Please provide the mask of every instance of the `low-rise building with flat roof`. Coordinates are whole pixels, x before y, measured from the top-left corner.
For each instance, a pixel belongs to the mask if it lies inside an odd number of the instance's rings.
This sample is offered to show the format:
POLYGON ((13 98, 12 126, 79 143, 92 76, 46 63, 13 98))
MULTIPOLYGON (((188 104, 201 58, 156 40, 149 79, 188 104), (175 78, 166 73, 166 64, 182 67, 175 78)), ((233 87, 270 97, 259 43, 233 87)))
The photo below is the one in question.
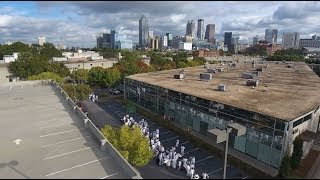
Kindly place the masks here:
POLYGON ((245 126, 247 130, 246 134, 240 137, 230 136, 230 142, 229 147, 243 153, 247 158, 251 157, 278 169, 286 152, 292 153, 293 141, 298 136, 304 140, 304 157, 308 154, 319 126, 320 104, 320 78, 304 63, 278 62, 268 62, 264 61, 254 62, 246 61, 211 65, 203 66, 178 69, 132 75, 125 78, 125 99, 135 103, 161 115, 168 117, 169 121, 173 121, 184 128, 188 128, 194 132, 207 136, 207 131, 216 128, 225 129, 228 122, 232 121, 245 126), (212 78, 202 79, 204 74, 212 73, 212 78), (221 84, 225 84, 223 90, 217 88, 221 84), (254 79, 255 86, 251 85, 254 79), (183 77, 178 79, 173 77, 183 77), (176 76, 182 73, 182 76, 176 76))

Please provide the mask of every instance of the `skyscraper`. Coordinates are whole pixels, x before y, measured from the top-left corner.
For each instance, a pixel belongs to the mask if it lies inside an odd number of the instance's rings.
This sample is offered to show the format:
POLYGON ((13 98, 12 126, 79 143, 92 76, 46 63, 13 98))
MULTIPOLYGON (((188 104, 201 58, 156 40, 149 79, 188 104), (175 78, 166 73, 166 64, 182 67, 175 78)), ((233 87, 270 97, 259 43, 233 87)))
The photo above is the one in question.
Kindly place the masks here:
POLYGON ((197 38, 200 39, 204 39, 204 20, 202 19, 198 19, 197 34, 197 38))
POLYGON ((188 21, 186 28, 186 36, 195 37, 195 23, 192 19, 191 21, 188 21))
POLYGON ((116 49, 115 45, 116 41, 116 31, 115 30, 111 30, 111 40, 110 44, 111 42, 111 47, 112 49, 116 49))
POLYGON ((168 46, 167 44, 168 44, 167 36, 162 36, 160 42, 161 46, 160 44, 160 48, 164 49, 164 48, 168 46))
POLYGON ((271 43, 276 44, 277 42, 277 38, 278 30, 276 29, 266 29, 265 32, 265 40, 269 43, 271 43))
POLYGON ((232 43, 232 32, 225 32, 224 41, 224 45, 228 46, 232 44, 231 41, 232 43))
POLYGON ((287 33, 283 33, 282 41, 282 45, 284 49, 287 49, 292 48, 296 49, 300 46, 299 45, 300 36, 298 32, 285 32, 287 33))
POLYGON ((257 34, 254 38, 253 36, 253 45, 256 45, 257 44, 259 40, 259 36, 257 34))
POLYGON ((45 37, 43 36, 39 36, 38 39, 38 43, 41 47, 45 42, 45 37))
POLYGON ((205 35, 205 39, 207 39, 209 43, 210 43, 214 44, 215 42, 214 33, 215 35, 215 24, 207 24, 206 29, 205 35))
POLYGON ((166 33, 167 39, 168 43, 167 41, 167 46, 172 47, 173 45, 173 34, 169 33, 166 33))
POLYGON ((139 45, 141 49, 145 48, 148 44, 148 35, 149 37, 148 30, 148 22, 145 16, 143 15, 139 21, 139 45))

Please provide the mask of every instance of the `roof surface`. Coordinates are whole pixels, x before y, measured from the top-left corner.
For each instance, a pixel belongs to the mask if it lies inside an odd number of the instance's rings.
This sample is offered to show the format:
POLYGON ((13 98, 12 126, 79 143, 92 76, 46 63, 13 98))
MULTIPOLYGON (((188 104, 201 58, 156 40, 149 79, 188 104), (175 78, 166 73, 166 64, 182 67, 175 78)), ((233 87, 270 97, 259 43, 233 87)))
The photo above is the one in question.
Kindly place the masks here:
POLYGON ((279 62, 277 65, 276 62, 256 62, 256 66, 252 67, 251 62, 239 62, 236 67, 232 67, 227 64, 215 64, 207 66, 209 67, 217 67, 222 66, 225 72, 218 72, 213 75, 213 79, 207 82, 200 80, 200 73, 206 72, 203 66, 184 68, 186 77, 184 80, 174 79, 173 75, 179 73, 182 69, 175 69, 156 72, 139 74, 128 76, 127 78, 139 81, 172 90, 224 104, 259 113, 287 121, 290 121, 303 115, 317 108, 320 104, 320 78, 304 63, 295 63, 295 68, 287 68, 288 63, 279 62), (243 79, 241 75, 245 71, 254 71, 259 67, 263 67, 263 72, 255 78, 259 80, 259 85, 254 88, 246 85, 247 79, 243 79), (226 92, 217 90, 219 84, 226 84, 226 92), (269 67, 265 68, 268 63, 269 67))

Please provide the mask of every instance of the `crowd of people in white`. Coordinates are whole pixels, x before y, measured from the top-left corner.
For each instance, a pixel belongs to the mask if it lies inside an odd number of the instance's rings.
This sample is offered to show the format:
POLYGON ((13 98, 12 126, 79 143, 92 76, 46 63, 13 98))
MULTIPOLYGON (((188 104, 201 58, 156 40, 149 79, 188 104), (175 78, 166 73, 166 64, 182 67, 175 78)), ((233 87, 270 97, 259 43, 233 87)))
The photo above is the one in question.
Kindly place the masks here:
POLYGON ((93 103, 94 102, 98 100, 98 95, 96 95, 92 93, 89 95, 89 101, 90 99, 93 103))
MULTIPOLYGON (((149 131, 149 127, 147 122, 143 119, 137 122, 132 118, 134 117, 129 117, 129 115, 125 115, 121 120, 124 124, 132 128, 136 125, 136 127, 139 127, 143 135, 149 139, 150 141, 150 149, 152 149, 154 153, 157 157, 159 166, 161 166, 165 164, 168 168, 172 167, 178 171, 180 171, 181 167, 185 168, 186 174, 186 175, 192 179, 200 179, 200 178, 199 174, 195 173, 195 157, 193 156, 188 159, 188 158, 183 157, 185 153, 185 147, 181 145, 179 149, 179 138, 176 142, 175 146, 165 149, 165 148, 161 143, 159 139, 160 134, 159 133, 159 129, 157 129, 150 134, 149 131), (180 153, 176 151, 180 149, 180 153)), ((202 179, 209 179, 209 177, 207 173, 202 173, 202 179)))

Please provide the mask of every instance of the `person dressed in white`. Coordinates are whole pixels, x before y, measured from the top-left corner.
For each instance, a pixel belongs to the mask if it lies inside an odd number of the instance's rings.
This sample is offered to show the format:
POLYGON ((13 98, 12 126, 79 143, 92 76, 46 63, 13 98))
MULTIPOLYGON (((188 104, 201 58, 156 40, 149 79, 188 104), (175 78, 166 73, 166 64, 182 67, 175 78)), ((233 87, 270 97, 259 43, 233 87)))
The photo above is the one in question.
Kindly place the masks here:
POLYGON ((193 169, 195 169, 195 165, 194 164, 190 164, 190 168, 193 169))
POLYGON ((191 164, 195 164, 195 158, 194 155, 191 159, 191 164))
POLYGON ((191 169, 189 165, 186 165, 187 176, 189 177, 191 174, 191 169))
POLYGON ((173 158, 172 161, 172 166, 175 170, 177 163, 177 159, 173 158))
POLYGON ((181 155, 184 156, 184 152, 185 148, 184 146, 181 146, 181 155))
POLYGON ((161 152, 161 154, 159 156, 159 165, 161 165, 163 157, 161 152))
POLYGON ((176 140, 176 145, 174 146, 178 147, 179 145, 179 139, 176 140))
POLYGON ((209 177, 207 173, 202 173, 202 179, 209 179, 209 177))
POLYGON ((195 174, 193 178, 194 179, 199 179, 201 177, 197 174, 195 174))
POLYGON ((190 168, 190 175, 191 179, 193 179, 195 171, 195 170, 190 168))
POLYGON ((178 172, 180 170, 182 163, 180 159, 178 162, 178 172))
POLYGON ((169 168, 171 165, 171 159, 169 158, 167 162, 167 167, 169 168))
POLYGON ((96 100, 97 102, 98 100, 98 96, 97 94, 95 98, 96 100))

